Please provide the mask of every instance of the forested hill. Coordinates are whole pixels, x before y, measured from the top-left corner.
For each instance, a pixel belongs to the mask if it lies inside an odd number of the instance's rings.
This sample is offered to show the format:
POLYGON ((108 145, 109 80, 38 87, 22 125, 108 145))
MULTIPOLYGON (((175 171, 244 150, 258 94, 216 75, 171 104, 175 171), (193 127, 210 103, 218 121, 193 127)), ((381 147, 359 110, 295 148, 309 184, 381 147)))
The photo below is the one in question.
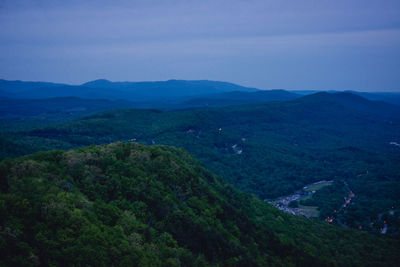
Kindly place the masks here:
POLYGON ((317 93, 305 96, 298 100, 301 103, 305 103, 321 105, 334 106, 340 105, 346 108, 358 111, 367 114, 377 114, 386 117, 390 117, 399 118, 400 106, 388 103, 381 101, 372 101, 365 98, 356 94, 345 92, 331 93, 323 92, 317 93))
POLYGON ((283 90, 260 90, 252 92, 235 91, 211 95, 201 98, 193 98, 178 104, 177 107, 183 108, 194 107, 213 107, 245 104, 254 103, 258 103, 274 101, 287 101, 295 99, 300 97, 300 95, 290 92, 283 90))
MULTIPOLYGON (((370 101, 347 93, 338 95, 322 93, 288 102, 236 106, 221 108, 207 108, 175 111, 137 110, 109 111, 57 126, 47 127, 25 132, 4 133, 0 139, 2 156, 16 156, 40 150, 66 148, 119 141, 134 141, 146 144, 165 144, 184 148, 199 159, 211 170, 238 188, 248 192, 254 193, 262 199, 282 196, 293 193, 307 184, 322 180, 335 180, 335 185, 316 194, 319 200, 313 202, 320 210, 320 218, 325 219, 343 204, 344 190, 344 182, 348 183, 356 195, 354 203, 344 216, 348 226, 374 231, 380 231, 382 220, 379 214, 400 206, 400 175, 399 168, 400 148, 394 144, 400 143, 400 113, 390 105, 370 101)), ((400 235, 399 219, 390 220, 392 226, 387 233, 400 235)))
POLYGON ((56 117, 65 117, 69 115, 73 115, 72 117, 78 118, 83 114, 87 116, 92 113, 108 110, 111 110, 127 108, 135 108, 135 103, 120 100, 118 101, 114 101, 102 99, 85 99, 74 97, 64 97, 40 99, 21 99, 0 97, 0 117, 3 118, 7 116, 22 117, 20 118, 29 117, 42 116, 47 115, 48 118, 52 114, 56 117))
POLYGON ((0 265, 9 266, 216 266, 394 266, 400 261, 399 241, 337 227, 328 224, 286 214, 253 196, 238 191, 207 170, 197 161, 182 150, 164 146, 146 146, 135 143, 116 143, 107 145, 88 147, 74 150, 42 152, 21 158, 0 162, 0 228, 0 265))

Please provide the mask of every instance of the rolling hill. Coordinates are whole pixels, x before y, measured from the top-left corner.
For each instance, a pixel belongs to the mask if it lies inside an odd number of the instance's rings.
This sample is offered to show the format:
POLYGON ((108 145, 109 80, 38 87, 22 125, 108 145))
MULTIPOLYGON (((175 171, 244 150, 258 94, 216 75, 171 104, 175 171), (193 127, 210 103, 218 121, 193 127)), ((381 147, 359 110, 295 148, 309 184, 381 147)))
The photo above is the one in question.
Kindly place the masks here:
MULTIPOLYGON (((378 232, 381 219, 378 215, 400 205, 400 174, 398 166, 400 151, 392 142, 400 142, 400 113, 395 106, 378 102, 369 101, 349 93, 332 94, 320 93, 289 101, 215 108, 168 111, 150 110, 133 110, 111 111, 94 115, 69 123, 22 132, 15 132, 10 135, 5 134, 2 139, 3 144, 1 152, 3 156, 20 154, 55 148, 65 148, 118 141, 134 141, 146 144, 165 144, 184 148, 199 159, 211 170, 238 188, 255 194, 262 199, 270 199, 292 193, 307 184, 326 179, 335 181, 335 186, 317 193, 321 220, 331 215, 342 203, 344 182, 348 183, 356 194, 355 205, 343 216, 349 226, 378 232), (12 148, 20 148, 17 152, 12 148)), ((388 233, 395 235, 399 234, 398 219, 395 214, 388 233)))
POLYGON ((63 97, 39 99, 27 99, 5 98, 0 98, 0 117, 9 116, 36 116, 46 114, 53 114, 60 113, 64 115, 75 113, 83 113, 81 114, 77 114, 76 118, 96 112, 115 109, 131 108, 135 107, 135 103, 124 101, 113 101, 102 99, 84 99, 76 97, 63 97))
MULTIPOLYGON (((400 105, 400 93, 398 92, 364 92, 360 91, 346 90, 345 93, 349 93, 357 95, 362 96, 362 97, 372 101, 381 101, 392 104, 400 105)), ((293 90, 289 92, 295 93, 301 95, 307 95, 314 94, 325 90, 293 90)), ((340 93, 344 91, 341 91, 329 90, 325 92, 332 93, 340 93)))
POLYGON ((186 107, 213 107, 235 105, 247 104, 252 103, 258 103, 274 101, 287 101, 295 99, 301 96, 284 90, 260 90, 258 91, 252 92, 234 91, 230 92, 211 95, 207 97, 201 98, 194 98, 183 102, 179 104, 179 106, 186 107))
POLYGON ((0 227, 1 265, 10 266, 72 266, 293 266, 394 266, 399 260, 400 241, 332 226, 327 224, 285 214, 251 195, 238 191, 207 170, 197 161, 182 150, 163 146, 145 146, 135 143, 116 143, 103 146, 92 146, 75 150, 42 152, 0 163, 0 227))

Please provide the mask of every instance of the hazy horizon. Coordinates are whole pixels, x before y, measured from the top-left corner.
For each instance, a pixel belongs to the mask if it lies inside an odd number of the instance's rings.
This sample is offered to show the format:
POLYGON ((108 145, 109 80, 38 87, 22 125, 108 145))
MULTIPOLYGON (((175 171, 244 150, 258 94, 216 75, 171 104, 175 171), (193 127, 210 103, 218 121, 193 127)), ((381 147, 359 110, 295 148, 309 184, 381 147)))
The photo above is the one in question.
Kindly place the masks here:
POLYGON ((108 79, 103 78, 99 78, 94 80, 90 80, 79 83, 73 84, 75 83, 58 82, 42 80, 36 80, 38 81, 30 80, 8 80, 1 77, 0 76, 0 80, 4 80, 14 82, 14 81, 23 82, 48 82, 58 84, 62 84, 72 86, 81 86, 88 82, 99 80, 106 80, 114 83, 123 82, 121 83, 128 82, 138 83, 143 82, 165 82, 173 80, 190 81, 206 81, 223 82, 230 83, 245 87, 257 89, 262 90, 275 90, 298 91, 318 91, 322 92, 327 91, 336 91, 340 92, 353 91, 357 92, 376 93, 400 93, 400 90, 386 91, 380 90, 382 91, 368 91, 349 89, 319 89, 299 88, 295 89, 277 88, 261 88, 253 87, 242 84, 237 83, 233 83, 228 81, 207 80, 205 79, 201 80, 197 79, 193 80, 173 79, 161 80, 145 80, 131 81, 127 80, 115 81, 108 79))
POLYGON ((183 80, 206 80, 223 81, 260 89, 309 90, 350 90, 368 92, 400 92, 400 2, 395 0, 381 1, 372 0, 334 1, 324 1, 307 0, 292 2, 251 0, 213 1, 182 1, 178 0, 126 1, 88 1, 15 1, 3 0, 0 7, 0 77, 7 80, 40 81, 72 84, 76 85, 98 79, 107 79, 113 81, 158 81, 174 79, 183 80))

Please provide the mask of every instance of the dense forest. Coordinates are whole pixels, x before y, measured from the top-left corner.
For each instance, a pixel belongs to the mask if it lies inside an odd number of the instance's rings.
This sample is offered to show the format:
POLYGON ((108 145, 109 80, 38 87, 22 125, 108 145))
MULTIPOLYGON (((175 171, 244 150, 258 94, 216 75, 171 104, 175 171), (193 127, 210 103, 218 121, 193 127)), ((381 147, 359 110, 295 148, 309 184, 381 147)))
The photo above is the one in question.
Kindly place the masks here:
POLYGON ((290 215, 278 210, 254 196, 237 190, 203 167, 201 163, 182 150, 164 146, 147 146, 132 142, 87 147, 73 150, 41 152, 20 158, 3 160, 0 164, 0 183, 1 187, 0 204, 0 245, 2 266, 171 266, 293 266, 395 266, 400 259, 400 242, 390 238, 347 229, 304 218, 290 215))
POLYGON ((0 0, 0 267, 123 267, 127 266, 152 267, 400 267, 400 0, 301 1, 243 0, 222 1, 164 0, 126 0, 20 1, 0 0))
POLYGON ((398 165, 400 157, 400 148, 392 143, 400 141, 400 112, 398 107, 380 102, 373 102, 349 93, 333 94, 319 93, 288 102, 274 102, 218 108, 206 108, 170 111, 148 110, 133 110, 109 111, 60 125, 9 132, 4 132, 0 138, 2 156, 17 156, 41 150, 60 149, 119 141, 134 141, 150 145, 155 144, 165 144, 184 148, 199 159, 211 170, 239 189, 255 194, 262 199, 271 199, 292 193, 307 184, 326 179, 336 181, 335 186, 325 188, 313 195, 312 199, 302 203, 318 207, 320 219, 324 219, 333 215, 334 211, 339 209, 345 196, 344 183, 348 184, 355 194, 350 208, 346 210, 346 214, 337 214, 348 226, 374 232, 380 232, 384 221, 389 221, 387 234, 399 236, 400 180, 400 171, 398 165))

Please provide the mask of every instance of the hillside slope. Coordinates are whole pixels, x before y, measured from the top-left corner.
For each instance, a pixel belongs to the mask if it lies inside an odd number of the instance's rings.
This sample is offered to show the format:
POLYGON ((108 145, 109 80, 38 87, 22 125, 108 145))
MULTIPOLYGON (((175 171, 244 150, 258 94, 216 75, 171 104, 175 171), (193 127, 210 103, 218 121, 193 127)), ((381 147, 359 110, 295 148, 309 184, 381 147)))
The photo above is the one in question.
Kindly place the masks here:
MULTIPOLYGON (((278 197, 293 193, 307 184, 323 180, 335 180, 336 186, 322 192, 317 205, 321 211, 319 215, 322 220, 328 217, 343 204, 344 181, 356 192, 355 205, 343 216, 349 226, 353 227, 380 231, 381 213, 400 206, 400 173, 398 163, 400 156, 400 149, 392 144, 400 143, 400 113, 389 104, 381 108, 382 103, 377 103, 347 94, 342 95, 318 94, 317 95, 282 103, 271 103, 220 108, 208 108, 178 111, 136 110, 111 111, 94 115, 83 119, 53 127, 47 127, 25 132, 13 133, 3 138, 3 145, 0 151, 5 156, 23 154, 23 147, 29 152, 54 148, 69 148, 79 146, 132 140, 146 144, 165 144, 184 148, 199 159, 211 170, 238 188, 248 192, 254 193, 262 199, 278 197), (17 148, 19 153, 9 154, 17 148)), ((388 232, 399 235, 399 219, 394 217, 388 232)))
POLYGON ((197 161, 181 150, 163 146, 148 147, 134 143, 116 143, 103 146, 93 146, 76 150, 43 152, 17 159, 0 162, 0 183, 1 187, 0 204, 0 236, 1 264, 8 266, 72 266, 202 266, 213 265, 246 266, 286 266, 290 265, 307 266, 394 266, 400 259, 398 241, 344 229, 285 214, 252 196, 236 190, 202 167, 197 161))
POLYGON ((258 103, 274 101, 287 101, 295 99, 301 96, 284 90, 258 90, 260 91, 251 92, 235 91, 217 94, 212 95, 201 98, 194 98, 183 102, 178 104, 178 106, 185 107, 213 107, 235 105, 254 103, 258 103))

